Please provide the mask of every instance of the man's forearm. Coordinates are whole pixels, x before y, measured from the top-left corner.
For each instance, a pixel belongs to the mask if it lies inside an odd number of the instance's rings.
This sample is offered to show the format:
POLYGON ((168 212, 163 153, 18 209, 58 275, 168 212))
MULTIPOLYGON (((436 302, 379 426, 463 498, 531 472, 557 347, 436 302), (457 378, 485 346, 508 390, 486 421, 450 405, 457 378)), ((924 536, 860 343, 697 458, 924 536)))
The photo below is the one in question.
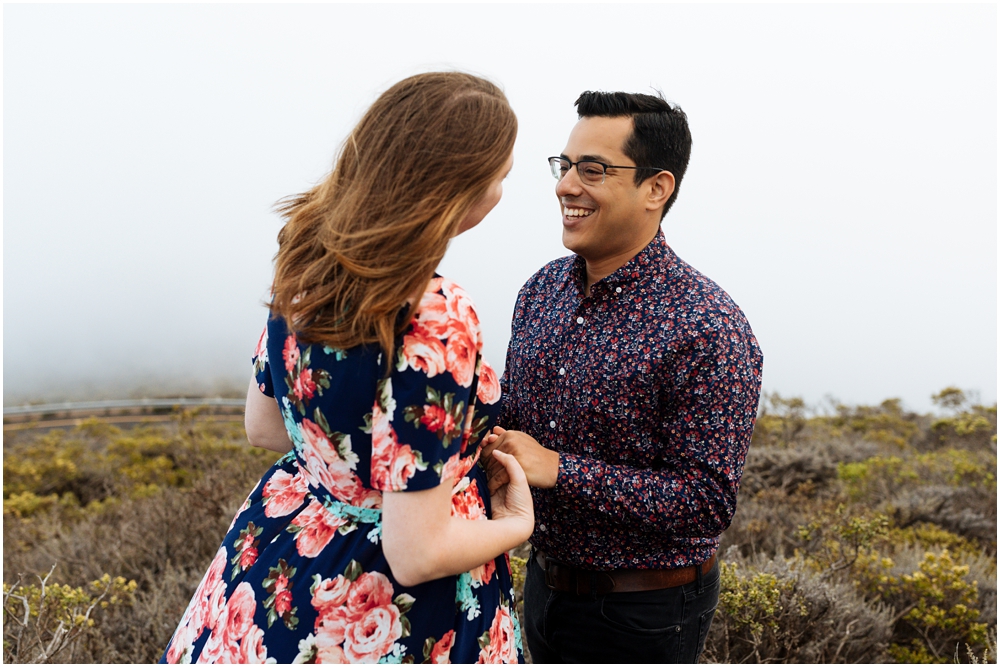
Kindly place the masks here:
POLYGON ((686 474, 675 471, 646 469, 610 464, 602 460, 564 453, 560 455, 559 474, 553 493, 553 501, 570 503, 578 510, 585 508, 608 524, 626 525, 633 529, 670 534, 680 537, 717 537, 728 527, 735 511, 736 485, 708 466, 699 466, 688 469, 686 474))

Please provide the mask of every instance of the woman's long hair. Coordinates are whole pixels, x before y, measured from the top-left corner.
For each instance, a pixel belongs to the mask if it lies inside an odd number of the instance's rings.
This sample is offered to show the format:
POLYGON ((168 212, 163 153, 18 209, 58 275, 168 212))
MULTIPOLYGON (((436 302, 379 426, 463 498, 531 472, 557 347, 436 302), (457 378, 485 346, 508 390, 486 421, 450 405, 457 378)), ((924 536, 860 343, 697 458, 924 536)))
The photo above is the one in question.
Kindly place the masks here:
POLYGON ((342 146, 333 171, 323 182, 307 192, 281 200, 277 209, 287 221, 279 233, 271 312, 283 317, 302 342, 320 342, 340 349, 377 342, 390 360, 395 338, 414 316, 419 300, 464 217, 484 195, 510 156, 517 131, 517 120, 502 91, 490 81, 462 72, 435 72, 409 77, 391 87, 376 100, 342 146), (409 308, 403 319, 399 312, 409 299, 409 308))

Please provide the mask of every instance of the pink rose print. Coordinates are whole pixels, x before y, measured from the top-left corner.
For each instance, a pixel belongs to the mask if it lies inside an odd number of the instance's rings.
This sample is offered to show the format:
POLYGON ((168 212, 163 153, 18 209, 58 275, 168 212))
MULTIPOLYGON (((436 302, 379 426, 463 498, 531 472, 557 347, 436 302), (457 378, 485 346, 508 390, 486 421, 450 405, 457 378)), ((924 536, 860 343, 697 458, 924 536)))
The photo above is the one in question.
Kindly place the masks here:
POLYGON ((239 556, 239 564, 241 569, 245 570, 252 566, 256 561, 258 556, 258 552, 256 548, 251 546, 243 548, 239 556))
POLYGON ((402 636, 402 627, 399 610, 391 604, 367 610, 360 619, 348 626, 344 643, 344 652, 350 661, 356 663, 373 663, 390 652, 395 641, 402 636))
POLYGON ((480 324, 472 299, 464 289, 449 279, 443 279, 441 289, 445 296, 448 313, 451 319, 465 324, 470 330, 474 343, 479 344, 480 324))
POLYGON ((293 394, 299 402, 313 398, 316 392, 316 384, 312 378, 312 369, 306 367, 294 380, 292 387, 293 394))
POLYGON ((316 499, 312 499, 307 507, 291 521, 289 529, 296 533, 295 539, 299 555, 310 558, 315 558, 323 551, 333 538, 338 528, 346 524, 346 520, 337 517, 323 507, 316 499))
POLYGON ((445 358, 446 350, 439 337, 423 326, 418 323, 403 338, 401 352, 404 363, 414 370, 421 371, 429 377, 433 377, 445 371, 446 367, 445 358))
POLYGON ((182 622, 176 631, 172 639, 166 655, 166 662, 169 664, 178 664, 184 656, 186 652, 194 643, 200 635, 203 629, 201 626, 196 627, 182 622))
POLYGON ((303 502, 308 489, 306 481, 301 474, 292 475, 283 470, 278 470, 267 482, 262 490, 265 516, 271 518, 285 516, 299 508, 303 502))
POLYGON ((477 664, 509 664, 517 662, 517 652, 514 637, 514 627, 510 612, 505 606, 500 606, 488 633, 488 643, 481 650, 477 664))
POLYGON ((475 587, 489 582, 496 571, 496 565, 495 560, 491 560, 486 563, 473 569, 469 573, 475 587))
POLYGON ((289 335, 286 339, 282 354, 285 368, 287 373, 292 373, 296 367, 300 357, 300 353, 295 335, 289 335))
POLYGON ((392 604, 392 595, 393 591, 392 584, 384 574, 377 572, 367 572, 361 574, 351 585, 347 598, 347 607, 351 621, 357 621, 367 612, 378 607, 392 604))
MULTIPOLYGON (((381 495, 375 493, 375 498, 352 470, 350 465, 342 458, 337 449, 320 426, 307 419, 303 419, 301 424, 303 438, 306 445, 303 452, 304 464, 304 471, 312 485, 317 488, 327 490, 339 501, 358 506, 380 506, 381 495)), ((343 438, 343 446, 350 448, 350 437, 334 434, 343 438)))
POLYGON ((478 491, 478 487, 475 481, 464 479, 454 488, 452 495, 452 516, 473 520, 487 520, 485 505, 478 491))
POLYGON ((468 328, 463 325, 457 323, 447 341, 445 359, 446 366, 457 383, 464 388, 470 386, 474 375, 478 351, 474 337, 468 328))
POLYGON ((343 643, 346 637, 346 633, 348 624, 348 617, 346 608, 341 607, 330 611, 326 614, 317 618, 315 624, 316 636, 319 644, 330 646, 339 645, 343 643))
POLYGON ((213 663, 233 663, 239 661, 240 642, 254 626, 253 619, 256 603, 252 587, 248 582, 243 582, 238 585, 219 616, 210 636, 205 645, 200 656, 201 661, 213 663))
POLYGON ((449 313, 445 296, 437 293, 440 283, 440 279, 432 280, 419 305, 416 319, 420 326, 430 335, 440 338, 446 338, 449 332, 449 323, 452 318, 449 313), (434 290, 435 282, 439 286, 434 290))
POLYGON ((339 574, 336 578, 324 580, 313 586, 311 603, 321 617, 327 615, 340 608, 344 608, 351 585, 351 581, 339 574))
POLYGON ((425 405, 420 421, 431 431, 439 431, 450 432, 455 429, 454 418, 442 407, 438 405, 425 405))
POLYGON ((490 405, 495 403, 501 398, 501 388, 496 374, 493 368, 483 359, 481 363, 477 393, 477 398, 480 403, 490 405))
POLYGON ((372 420, 372 456, 371 479, 373 487, 384 490, 399 491, 406 489, 408 480, 419 470, 423 470, 427 467, 409 445, 400 445, 388 419, 377 404, 373 407, 372 420))
POLYGON ((440 480, 452 479, 456 483, 464 477, 478 460, 477 456, 470 456, 462 458, 461 453, 459 452, 448 459, 443 466, 440 473, 440 480))
POLYGON ((263 640, 265 631, 253 624, 241 641, 237 658, 235 662, 241 664, 264 664, 267 660, 267 650, 263 640))
POLYGON ((441 639, 434 643, 433 647, 430 652, 426 657, 428 662, 432 664, 451 664, 450 657, 450 652, 454 643, 455 630, 450 630, 443 635, 441 639))
POLYGON ((223 576, 227 564, 226 549, 222 546, 215 556, 206 574, 200 583, 183 617, 167 651, 167 663, 177 664, 183 657, 186 652, 199 637, 206 625, 214 625, 211 599, 217 590, 225 591, 223 576))
POLYGON ((277 591, 275 595, 274 608, 275 612, 280 616, 290 612, 292 608, 292 592, 286 589, 282 589, 277 591))
POLYGON ((265 325, 253 354, 254 362, 254 373, 255 375, 263 371, 268 361, 267 346, 268 339, 267 328, 265 325))
POLYGON ((324 637, 316 636, 316 662, 320 664, 347 664, 350 662, 340 644, 342 640, 335 643, 330 642, 324 637))

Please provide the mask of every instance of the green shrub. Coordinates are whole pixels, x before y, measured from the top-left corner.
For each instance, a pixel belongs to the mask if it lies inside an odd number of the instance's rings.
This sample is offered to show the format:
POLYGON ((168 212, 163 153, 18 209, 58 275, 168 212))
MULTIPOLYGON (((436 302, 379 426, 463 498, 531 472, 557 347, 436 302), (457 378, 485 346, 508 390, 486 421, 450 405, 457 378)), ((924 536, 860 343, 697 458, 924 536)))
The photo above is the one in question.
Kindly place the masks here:
POLYGON ((774 559, 761 566, 723 562, 719 605, 710 631, 703 660, 709 662, 778 662, 785 663, 880 662, 886 659, 885 649, 890 633, 890 614, 885 607, 868 605, 850 586, 832 583, 798 562, 774 559))
POLYGON ((38 578, 39 584, 24 584, 19 581, 11 585, 3 583, 3 606, 4 662, 73 662, 87 635, 100 634, 104 613, 109 607, 130 606, 135 602, 136 582, 106 574, 86 586, 76 587, 50 582, 52 570, 46 576, 38 578))

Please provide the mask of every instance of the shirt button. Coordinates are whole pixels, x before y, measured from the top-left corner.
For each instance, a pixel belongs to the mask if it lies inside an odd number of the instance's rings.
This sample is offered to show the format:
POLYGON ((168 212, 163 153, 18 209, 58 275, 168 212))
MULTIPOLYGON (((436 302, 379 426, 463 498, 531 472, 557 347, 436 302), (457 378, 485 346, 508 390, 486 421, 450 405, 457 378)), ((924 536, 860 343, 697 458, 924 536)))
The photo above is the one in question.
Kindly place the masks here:
POLYGON ((560 368, 559 370, 559 374, 560 376, 564 376, 566 373, 566 372, 565 368, 560 368))
POLYGON ((616 287, 616 293, 620 293, 622 292, 622 288, 620 287, 616 287))
POLYGON ((582 324, 584 323, 584 319, 581 315, 581 317, 578 317, 576 321, 578 324, 582 324))
POLYGON ((547 529, 545 525, 546 524, 539 524, 539 526, 538 527, 540 531, 546 531, 547 529))
POLYGON ((553 421, 550 421, 549 424, 550 428, 554 429, 556 427, 556 423, 553 419, 553 421))

